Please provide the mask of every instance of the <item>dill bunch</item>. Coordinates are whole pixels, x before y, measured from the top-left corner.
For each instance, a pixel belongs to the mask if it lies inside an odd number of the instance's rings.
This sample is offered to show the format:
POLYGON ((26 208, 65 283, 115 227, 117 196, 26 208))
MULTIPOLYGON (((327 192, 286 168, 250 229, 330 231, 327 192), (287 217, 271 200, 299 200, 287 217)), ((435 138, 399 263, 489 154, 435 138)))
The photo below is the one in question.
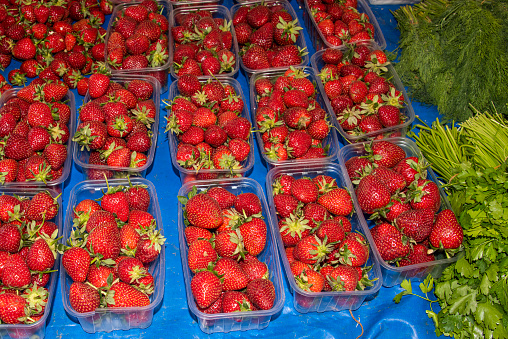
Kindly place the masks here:
POLYGON ((392 13, 397 21, 397 27, 400 31, 399 48, 399 58, 395 67, 404 84, 409 88, 410 95, 414 100, 431 105, 435 105, 446 121, 464 121, 473 115, 470 104, 482 112, 493 105, 503 108, 501 113, 508 114, 506 107, 508 99, 508 0, 425 0, 420 3, 401 7, 392 13))

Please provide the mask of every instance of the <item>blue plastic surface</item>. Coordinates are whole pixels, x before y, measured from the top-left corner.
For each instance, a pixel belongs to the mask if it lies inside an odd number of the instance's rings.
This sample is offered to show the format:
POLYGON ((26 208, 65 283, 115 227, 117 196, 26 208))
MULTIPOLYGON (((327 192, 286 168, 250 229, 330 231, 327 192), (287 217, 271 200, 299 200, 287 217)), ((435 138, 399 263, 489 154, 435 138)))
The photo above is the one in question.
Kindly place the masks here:
MULTIPOLYGON (((161 110, 160 134, 154 164, 147 172, 146 178, 152 181, 157 190, 166 239, 166 281, 164 298, 160 308, 155 311, 152 325, 146 329, 92 334, 85 333, 79 324, 70 320, 63 307, 59 287, 46 330, 46 338, 209 338, 251 338, 255 337, 270 338, 274 337, 289 338, 356 338, 362 333, 361 329, 353 319, 348 311, 301 314, 294 310, 287 282, 284 281, 286 300, 283 310, 278 315, 274 316, 266 329, 243 332, 220 333, 208 335, 201 331, 188 309, 178 243, 177 208, 178 203, 176 197, 181 184, 178 173, 172 166, 167 138, 163 133, 165 122, 165 111, 161 110)), ((429 306, 427 302, 419 298, 410 296, 404 297, 400 304, 395 304, 391 299, 402 290, 398 287, 388 288, 383 287, 374 299, 365 303, 352 314, 362 323, 364 330, 362 338, 435 338, 433 322, 426 315, 425 311, 429 306)), ((397 9, 397 5, 370 6, 378 20, 387 41, 387 50, 392 51, 397 47, 398 33, 395 20, 390 11, 397 9)), ((267 169, 262 162, 258 147, 254 144, 256 162, 250 175, 264 187, 267 169)), ((414 112, 423 120, 430 124, 438 116, 435 107, 427 107, 413 101, 414 112)), ((65 209, 72 187, 83 179, 81 173, 73 166, 70 177, 64 184, 63 207, 65 209)), ((241 83, 244 94, 248 95, 249 89, 245 74, 239 72, 235 78, 241 83)), ((295 0, 289 1, 297 12, 299 19, 303 24, 302 11, 295 0)), ((21 63, 13 61, 4 74, 14 68, 18 68, 21 63)), ((305 32, 310 55, 314 53, 308 34, 305 32)), ((77 105, 81 104, 83 98, 75 92, 77 105)), ((233 5, 231 0, 226 0, 223 4, 229 8, 233 5)), ((418 284, 413 282, 413 291, 419 291, 418 284)), ((168 97, 165 91, 160 99, 168 97)), ((251 102, 246 97, 246 103, 251 102)))

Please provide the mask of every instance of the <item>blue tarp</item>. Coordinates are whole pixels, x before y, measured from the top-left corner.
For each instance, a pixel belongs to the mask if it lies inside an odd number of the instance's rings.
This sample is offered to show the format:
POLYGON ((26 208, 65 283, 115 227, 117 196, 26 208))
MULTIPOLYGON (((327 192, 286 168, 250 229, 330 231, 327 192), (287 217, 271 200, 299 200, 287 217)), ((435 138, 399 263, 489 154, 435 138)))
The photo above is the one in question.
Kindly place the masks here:
MULTIPOLYGON (((294 338, 357 338, 361 333, 361 329, 352 318, 349 311, 301 314, 294 310, 288 284, 284 281, 286 300, 282 312, 274 317, 266 329, 250 331, 208 335, 202 332, 188 309, 180 258, 177 225, 177 194, 180 187, 180 181, 177 171, 172 167, 167 139, 163 133, 165 111, 162 111, 160 132, 154 164, 147 174, 147 178, 153 182, 157 190, 166 241, 166 278, 164 298, 161 306, 155 313, 152 324, 148 329, 89 334, 84 332, 79 324, 70 320, 63 307, 61 294, 59 288, 56 296, 46 333, 46 338, 202 338, 209 337, 214 338, 225 337, 232 338, 271 337, 294 338)), ((398 287, 380 289, 379 293, 373 300, 366 302, 357 310, 352 313, 362 324, 364 328, 363 338, 435 338, 433 322, 426 315, 425 311, 429 306, 428 302, 412 296, 404 297, 400 304, 395 304, 391 299, 402 290, 398 287)), ((390 11, 399 8, 395 5, 371 6, 387 41, 387 49, 392 51, 397 47, 398 33, 395 20, 390 11)), ((267 170, 255 145, 256 162, 250 177, 258 181, 264 189, 267 170)), ((70 177, 65 183, 63 197, 63 208, 66 209, 72 187, 83 179, 81 174, 74 166, 70 177)), ((436 119, 437 111, 432 107, 425 107, 413 102, 415 113, 428 123, 436 119)), ((241 83, 244 94, 248 97, 249 87, 245 76, 241 71, 237 76, 237 80, 241 83)), ((302 10, 298 6, 296 0, 290 1, 297 12, 303 26, 302 10)), ((315 52, 309 37, 308 32, 304 31, 310 55, 315 52)), ((20 66, 18 62, 14 61, 4 73, 20 66)), ((83 98, 74 91, 77 105, 81 104, 83 98)), ((223 5, 231 7, 231 0, 226 0, 223 5)), ((418 283, 413 283, 413 289, 418 291, 418 283)), ((167 98, 167 92, 162 94, 161 100, 167 98)))

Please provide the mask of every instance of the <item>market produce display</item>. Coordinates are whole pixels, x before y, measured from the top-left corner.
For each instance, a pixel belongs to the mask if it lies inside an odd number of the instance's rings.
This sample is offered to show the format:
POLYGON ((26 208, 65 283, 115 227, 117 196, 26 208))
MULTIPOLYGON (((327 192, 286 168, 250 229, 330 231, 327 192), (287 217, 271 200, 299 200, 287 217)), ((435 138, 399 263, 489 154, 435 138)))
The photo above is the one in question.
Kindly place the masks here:
POLYGON ((0 137, 3 138, 2 145, 2 158, 0 162, 0 180, 2 184, 17 182, 36 182, 40 184, 57 185, 63 182, 68 176, 71 168, 72 148, 70 132, 74 127, 75 115, 74 96, 65 83, 61 81, 54 82, 38 78, 25 87, 10 89, 3 94, 0 103, 0 137))
POLYGON ((155 262, 158 261, 165 239, 162 235, 154 211, 154 198, 146 185, 140 184, 118 185, 108 184, 102 191, 96 187, 82 187, 76 190, 75 204, 67 209, 74 217, 68 216, 65 233, 68 237, 65 244, 60 244, 59 249, 62 253, 62 283, 68 294, 68 302, 75 312, 82 313, 94 312, 97 308, 140 307, 149 306, 152 301, 150 297, 158 286, 153 274, 155 262), (84 199, 79 198, 86 195, 86 189, 95 189, 94 195, 84 199))
POLYGON ((79 119, 72 140, 76 142, 76 147, 74 151, 74 160, 82 169, 89 179, 100 179, 124 176, 128 173, 136 173, 146 169, 154 161, 154 148, 157 138, 157 130, 159 115, 160 85, 154 78, 148 77, 110 76, 96 72, 89 79, 90 88, 84 102, 79 111, 79 119))
POLYGON ((337 146, 334 133, 331 129, 329 115, 325 109, 323 97, 317 86, 316 77, 311 69, 291 66, 287 71, 273 72, 274 71, 253 75, 251 82, 251 99, 253 115, 257 125, 257 138, 265 158, 272 164, 283 164, 293 160, 304 161, 314 159, 326 160, 336 153, 337 146))
POLYGON ((176 9, 172 14, 174 25, 171 29, 171 36, 173 45, 171 72, 175 78, 186 74, 201 76, 210 76, 219 74, 232 77, 239 69, 239 63, 237 59, 238 47, 233 31, 229 10, 223 6, 210 6, 192 10, 184 9, 176 9))
POLYGON ((120 0, 67 0, 44 2, 0 0, 0 173, 2 210, 0 214, 0 337, 12 338, 77 336, 122 330, 121 336, 196 336, 227 332, 232 336, 294 336, 331 337, 430 336, 440 336, 505 338, 507 298, 505 208, 507 121, 506 95, 499 84, 506 83, 506 1, 426 0, 412 6, 370 8, 364 0, 254 1, 240 2, 144 0, 130 4, 120 0), (168 99, 165 126, 159 129, 160 95, 168 99), (419 125, 410 131, 415 116, 410 97, 430 107, 416 103, 419 125), (391 29, 395 22, 400 30, 400 47, 391 29), (385 42, 377 16, 391 35, 385 42), (441 114, 432 127, 422 122, 435 120, 436 106, 441 114), (68 206, 63 223, 61 205, 68 206), (169 135, 157 144, 158 133, 169 135), (163 215, 170 224, 163 230, 163 215), (266 195, 257 181, 266 184, 266 195), (389 58, 401 74, 401 82, 389 58), (163 192, 158 198, 154 184, 163 192), (343 135, 340 145, 336 129, 343 135))
POLYGON ((508 100, 508 94, 503 85, 508 79, 508 52, 505 32, 507 28, 507 16, 506 1, 444 0, 425 0, 418 4, 401 7, 393 12, 400 34, 399 44, 400 54, 395 67, 403 82, 409 89, 411 97, 415 100, 432 105, 436 105, 440 114, 447 120, 463 121, 472 116, 474 112, 469 105, 481 111, 488 110, 493 102, 502 114, 508 113, 505 104, 508 100))
POLYGON ((282 1, 250 2, 237 4, 231 8, 235 32, 239 47, 241 51, 242 65, 246 71, 252 72, 256 70, 285 67, 293 65, 306 65, 309 59, 302 58, 308 54, 305 43, 301 35, 301 27, 293 9, 287 1, 282 1))
POLYGON ((27 189, 23 196, 4 190, 0 198, 0 204, 1 208, 0 219, 2 223, 0 227, 0 248, 1 266, 0 275, 3 293, 0 294, 0 302, 2 306, 0 312, 0 320, 2 324, 16 325, 21 324, 40 324, 32 326, 10 326, 9 336, 19 334, 25 337, 43 334, 45 327, 44 322, 47 318, 51 309, 51 304, 56 292, 56 272, 58 255, 56 250, 58 238, 61 234, 61 213, 60 208, 61 196, 52 190, 27 189))

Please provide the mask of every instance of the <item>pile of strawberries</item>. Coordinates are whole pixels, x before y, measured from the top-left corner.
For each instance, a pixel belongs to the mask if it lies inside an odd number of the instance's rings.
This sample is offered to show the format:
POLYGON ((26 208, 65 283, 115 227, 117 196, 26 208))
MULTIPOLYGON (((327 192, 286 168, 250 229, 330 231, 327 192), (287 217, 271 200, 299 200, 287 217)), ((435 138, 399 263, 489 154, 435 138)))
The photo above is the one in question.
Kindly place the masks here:
POLYGON ((383 260, 400 266, 404 266, 427 262, 435 260, 434 252, 445 251, 447 255, 454 255, 461 247, 463 236, 463 231, 454 214, 450 209, 444 209, 439 212, 441 205, 441 198, 437 184, 427 178, 426 166, 415 156, 407 157, 404 149, 395 143, 387 141, 378 141, 371 144, 365 144, 365 156, 353 156, 345 162, 348 174, 356 188, 355 192, 360 206, 364 213, 369 214, 377 224, 370 230, 377 248, 383 260))
POLYGON ((255 116, 257 126, 262 138, 264 152, 269 161, 284 161, 290 159, 303 159, 322 158, 327 156, 327 146, 323 146, 323 142, 328 136, 330 132, 330 126, 327 120, 327 112, 322 108, 318 101, 320 94, 316 88, 316 84, 312 82, 302 68, 291 67, 283 74, 278 76, 260 77, 254 83, 257 100, 257 108, 255 116))
MULTIPOLYGON (((349 136, 360 136, 366 134, 380 138, 384 137, 380 131, 393 131, 399 125, 403 123, 406 117, 401 111, 404 106, 404 99, 403 95, 388 78, 387 67, 389 63, 385 54, 382 50, 372 48, 364 44, 348 45, 347 50, 333 49, 326 49, 322 55, 323 67, 319 70, 324 89, 341 129, 349 136)), ((400 136, 400 132, 387 133, 390 137, 400 136)))
MULTIPOLYGON (((11 84, 17 86, 23 86, 28 78, 38 77, 55 81, 61 79, 72 89, 78 88, 79 94, 84 95, 88 87, 88 79, 83 76, 99 69, 105 70, 105 45, 103 40, 106 32, 101 26, 105 20, 105 16, 112 13, 113 6, 106 0, 69 0, 47 3, 31 1, 27 2, 10 1, 2 0, 0 8, 0 67, 2 71, 10 65, 12 57, 21 62, 20 68, 11 70, 6 78, 11 84)), ((0 94, 11 87, 2 76, 0 83, 0 94)))
POLYGON ((371 267, 365 266, 369 257, 369 246, 364 236, 357 232, 353 231, 350 216, 354 212, 352 198, 347 190, 339 187, 336 180, 330 176, 322 174, 317 176, 296 178, 292 175, 282 174, 272 183, 273 191, 273 202, 278 218, 278 226, 288 261, 296 283, 302 290, 310 292, 333 291, 349 291, 362 290, 373 284, 368 275, 371 267))
MULTIPOLYGON (((106 47, 106 57, 108 65, 113 69, 128 70, 132 70, 158 68, 167 64, 169 59, 169 41, 167 33, 169 30, 169 22, 166 16, 161 14, 165 9, 161 2, 151 0, 144 1, 140 4, 127 5, 122 8, 112 20, 110 31, 106 47)), ((167 69, 154 71, 149 71, 145 73, 154 76, 160 83, 163 88, 167 83, 167 69)))
POLYGON ((68 155, 69 128, 71 116, 71 109, 66 102, 69 98, 67 85, 61 81, 51 81, 37 78, 30 85, 20 89, 15 94, 13 91, 0 110, 0 183, 12 182, 37 181, 46 183, 50 181, 55 181, 63 175, 64 165, 68 155))
POLYGON ((76 142, 82 151, 90 151, 88 159, 89 167, 87 174, 90 179, 99 179, 110 178, 119 173, 114 170, 125 171, 129 168, 138 168, 147 164, 147 153, 151 147, 153 134, 152 125, 158 117, 154 101, 155 89, 151 82, 141 79, 116 81, 104 74, 96 73, 91 76, 89 93, 91 100, 82 105, 79 112, 79 123, 72 140, 76 142))
POLYGON ((175 134, 178 139, 176 154, 176 162, 185 169, 194 169, 197 173, 196 179, 213 179, 218 177, 218 173, 209 170, 228 170, 232 174, 234 170, 243 169, 253 146, 250 143, 251 123, 244 113, 244 100, 230 83, 223 84, 220 80, 212 79, 200 81, 195 75, 183 75, 178 80, 176 84, 179 93, 168 105, 169 113, 167 117, 166 131, 170 131, 175 134))
POLYGON ((302 57, 308 53, 297 42, 298 37, 302 28, 299 24, 298 19, 292 16, 283 4, 266 4, 261 2, 253 5, 243 5, 239 7, 233 15, 233 23, 238 44, 241 49, 242 60, 245 67, 252 70, 257 70, 275 67, 285 67, 293 65, 300 65, 303 61, 302 57))
POLYGON ((152 200, 145 185, 135 185, 110 187, 109 185, 100 200, 100 205, 96 200, 82 199, 74 208, 74 226, 66 245, 60 244, 59 250, 63 252, 62 265, 72 282, 67 292, 70 304, 75 311, 81 313, 91 312, 100 307, 141 307, 150 305, 150 295, 154 292, 155 282, 148 266, 158 259, 165 239, 157 228, 155 217, 148 210, 152 200))
POLYGON ((225 16, 221 11, 222 7, 218 7, 217 11, 211 11, 206 9, 202 9, 190 11, 186 10, 176 10, 174 14, 175 24, 171 29, 172 37, 174 41, 173 64, 174 73, 179 76, 186 74, 190 74, 198 76, 204 75, 207 76, 219 74, 230 74, 234 72, 237 64, 235 50, 232 48, 237 44, 231 32, 231 22, 220 16, 225 16))
POLYGON ((261 200, 253 192, 247 192, 236 195, 221 186, 210 187, 207 191, 197 193, 197 189, 194 185, 187 197, 179 197, 180 202, 184 205, 185 225, 185 235, 188 247, 187 259, 189 268, 193 274, 190 287, 199 311, 210 314, 246 311, 267 310, 272 308, 276 298, 275 287, 269 279, 270 274, 267 265, 256 257, 265 249, 267 234, 267 226, 263 220, 261 200))
POLYGON ((0 302, 0 319, 2 324, 33 324, 42 318, 50 296, 47 288, 51 275, 54 270, 58 232, 58 226, 53 222, 58 213, 60 207, 56 198, 49 191, 39 191, 31 197, 24 197, 6 194, 0 195, 0 219, 2 223, 0 227, 0 279, 1 283, 0 302))
POLYGON ((365 41, 374 40, 375 29, 366 13, 360 13, 357 9, 358 5, 357 0, 331 1, 329 0, 305 0, 311 13, 306 13, 311 16, 314 25, 322 34, 329 45, 336 46, 340 46, 346 43, 355 43, 365 41))

